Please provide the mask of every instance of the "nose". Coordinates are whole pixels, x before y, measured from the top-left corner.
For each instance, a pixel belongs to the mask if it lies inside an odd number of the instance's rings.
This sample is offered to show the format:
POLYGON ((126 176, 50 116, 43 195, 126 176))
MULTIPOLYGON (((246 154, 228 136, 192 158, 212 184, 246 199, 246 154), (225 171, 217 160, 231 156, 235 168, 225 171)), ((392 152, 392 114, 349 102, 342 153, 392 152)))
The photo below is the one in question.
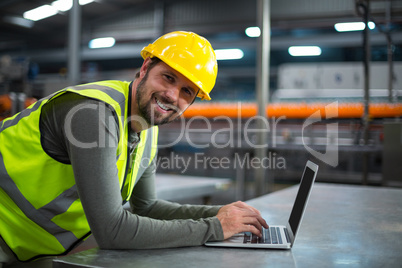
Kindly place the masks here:
POLYGON ((172 86, 168 88, 165 93, 165 96, 168 101, 173 104, 177 103, 180 94, 180 90, 178 86, 172 86))

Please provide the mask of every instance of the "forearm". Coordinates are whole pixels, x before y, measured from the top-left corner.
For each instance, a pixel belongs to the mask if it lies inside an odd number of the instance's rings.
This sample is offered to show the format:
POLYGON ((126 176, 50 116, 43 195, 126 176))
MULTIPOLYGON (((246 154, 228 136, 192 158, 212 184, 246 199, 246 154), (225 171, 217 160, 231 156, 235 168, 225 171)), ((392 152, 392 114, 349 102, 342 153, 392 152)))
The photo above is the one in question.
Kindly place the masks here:
POLYGON ((169 221, 157 220, 146 217, 142 217, 125 211, 121 220, 119 220, 119 226, 111 226, 104 231, 108 233, 107 237, 103 235, 97 238, 98 245, 104 249, 139 249, 166 248, 201 245, 207 241, 223 240, 223 232, 219 221, 216 217, 197 220, 173 220, 169 221))
POLYGON ((191 219, 196 220, 202 218, 206 218, 216 216, 221 206, 216 206, 194 205, 184 205, 167 201, 161 200, 156 200, 150 210, 144 216, 150 217, 150 218, 167 220, 176 219, 191 219))
POLYGON ((133 213, 143 216, 145 216, 156 219, 168 220, 177 219, 192 219, 196 220, 202 218, 206 218, 215 216, 220 208, 220 206, 185 205, 175 203, 157 199, 156 192, 155 179, 157 175, 155 174, 156 170, 155 159, 144 173, 140 179, 136 184, 134 188, 130 203, 133 213))

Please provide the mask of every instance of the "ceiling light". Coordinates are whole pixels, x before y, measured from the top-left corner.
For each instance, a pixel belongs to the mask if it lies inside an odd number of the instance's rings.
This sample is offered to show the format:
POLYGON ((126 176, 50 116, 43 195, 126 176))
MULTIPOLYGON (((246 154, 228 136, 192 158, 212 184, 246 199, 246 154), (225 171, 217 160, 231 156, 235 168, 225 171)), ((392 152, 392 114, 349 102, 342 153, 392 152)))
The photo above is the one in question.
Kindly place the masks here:
POLYGON ((239 59, 243 58, 244 54, 242 50, 240 49, 217 49, 216 51, 215 49, 216 59, 219 60, 232 60, 239 59))
POLYGON ((34 21, 37 21, 54 15, 58 13, 57 9, 49 5, 44 5, 25 12, 24 11, 23 16, 26 20, 27 19, 34 21))
POLYGON ((81 5, 85 5, 93 2, 96 0, 79 0, 79 4, 81 5))
POLYGON ((71 9, 73 5, 73 1, 71 0, 59 0, 52 2, 52 4, 50 4, 58 10, 62 12, 63 12, 67 11, 71 9))
POLYGON ((246 35, 249 37, 259 37, 261 33, 261 31, 259 27, 248 27, 245 31, 246 35))
POLYGON ((90 41, 88 46, 92 49, 99 48, 104 48, 113 47, 115 43, 115 39, 112 37, 105 37, 103 38, 97 38, 90 41))
MULTIPOLYGON (((346 23, 336 23, 334 26, 336 30, 336 31, 340 32, 355 31, 360 31, 365 29, 365 23, 363 22, 348 22, 346 23)), ((370 21, 368 24, 369 28, 371 30, 375 28, 375 23, 370 21)))
POLYGON ((289 54, 293 56, 317 56, 321 55, 321 48, 317 46, 290 46, 288 50, 289 54))
POLYGON ((5 16, 3 19, 3 21, 16 25, 27 28, 32 28, 34 24, 34 21, 22 18, 23 17, 11 16, 5 16))
MULTIPOLYGON (((52 4, 51 5, 60 11, 63 12, 67 11, 71 9, 73 5, 73 0, 59 0, 52 2, 52 4)), ((79 0, 79 4, 81 5, 85 5, 95 1, 96 0, 79 0)))
MULTIPOLYGON (((60 11, 60 12, 64 12, 69 10, 72 8, 73 4, 73 0, 56 0, 50 5, 44 5, 28 11, 24 12, 23 17, 26 19, 33 20, 31 21, 36 21, 52 16, 56 14, 60 11)), ((85 5, 95 1, 96 0, 79 0, 79 4, 81 5, 85 5)))

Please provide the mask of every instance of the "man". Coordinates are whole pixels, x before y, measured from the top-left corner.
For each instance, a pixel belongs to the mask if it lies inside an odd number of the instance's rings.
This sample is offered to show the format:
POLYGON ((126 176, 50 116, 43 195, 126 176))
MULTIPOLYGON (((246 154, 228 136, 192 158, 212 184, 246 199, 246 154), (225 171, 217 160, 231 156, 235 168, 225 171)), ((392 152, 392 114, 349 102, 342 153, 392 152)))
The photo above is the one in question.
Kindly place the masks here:
POLYGON ((260 235, 262 227, 268 227, 258 211, 242 202, 233 203, 222 207, 212 206, 181 205, 160 200, 155 197, 155 159, 158 130, 157 125, 166 124, 180 116, 193 102, 197 96, 210 101, 209 94, 215 83, 217 68, 215 54, 210 44, 205 38, 189 32, 172 32, 161 37, 142 50, 143 64, 134 82, 106 81, 69 87, 39 101, 13 117, 0 122, 0 216, 2 220, 0 224, 1 244, 3 259, 10 259, 12 255, 21 261, 29 261, 39 257, 65 254, 92 233, 101 249, 133 249, 160 248, 201 245, 207 241, 225 239, 237 233, 247 231, 260 235), (122 203, 130 201, 131 211, 123 210, 122 203))

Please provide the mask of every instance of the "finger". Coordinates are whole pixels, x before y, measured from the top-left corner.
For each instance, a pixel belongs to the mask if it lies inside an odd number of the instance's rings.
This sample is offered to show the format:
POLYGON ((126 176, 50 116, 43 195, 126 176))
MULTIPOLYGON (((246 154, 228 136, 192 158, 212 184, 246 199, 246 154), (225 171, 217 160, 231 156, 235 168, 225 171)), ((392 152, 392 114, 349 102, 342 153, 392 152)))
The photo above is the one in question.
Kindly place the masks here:
POLYGON ((248 225, 252 225, 253 226, 260 231, 262 230, 262 226, 258 219, 256 218, 246 217, 248 218, 244 218, 244 223, 248 225))
POLYGON ((244 214, 248 216, 253 216, 257 218, 261 225, 265 228, 269 228, 269 227, 266 221, 261 217, 261 212, 256 209, 244 203, 243 202, 242 206, 245 210, 250 212, 250 211, 254 214, 247 213, 249 214, 244 214))
POLYGON ((269 226, 265 220, 261 217, 257 219, 259 220, 259 221, 262 226, 267 229, 269 228, 269 226))
POLYGON ((255 212, 250 210, 244 210, 243 212, 243 216, 246 217, 252 217, 257 219, 261 225, 265 228, 269 228, 269 227, 266 221, 262 218, 261 214, 255 212))
POLYGON ((244 219, 247 224, 252 224, 261 231, 262 227, 266 228, 267 230, 269 227, 269 226, 265 220, 260 216, 255 217, 252 217, 248 216, 244 218, 244 219))
POLYGON ((269 228, 269 227, 266 221, 262 218, 260 214, 258 214, 255 212, 251 210, 246 209, 242 209, 240 213, 241 213, 241 217, 252 219, 256 219, 259 223, 259 224, 265 228, 269 228))
POLYGON ((257 236, 262 237, 262 234, 261 229, 256 228, 254 225, 249 225, 245 226, 245 232, 250 232, 257 236))

